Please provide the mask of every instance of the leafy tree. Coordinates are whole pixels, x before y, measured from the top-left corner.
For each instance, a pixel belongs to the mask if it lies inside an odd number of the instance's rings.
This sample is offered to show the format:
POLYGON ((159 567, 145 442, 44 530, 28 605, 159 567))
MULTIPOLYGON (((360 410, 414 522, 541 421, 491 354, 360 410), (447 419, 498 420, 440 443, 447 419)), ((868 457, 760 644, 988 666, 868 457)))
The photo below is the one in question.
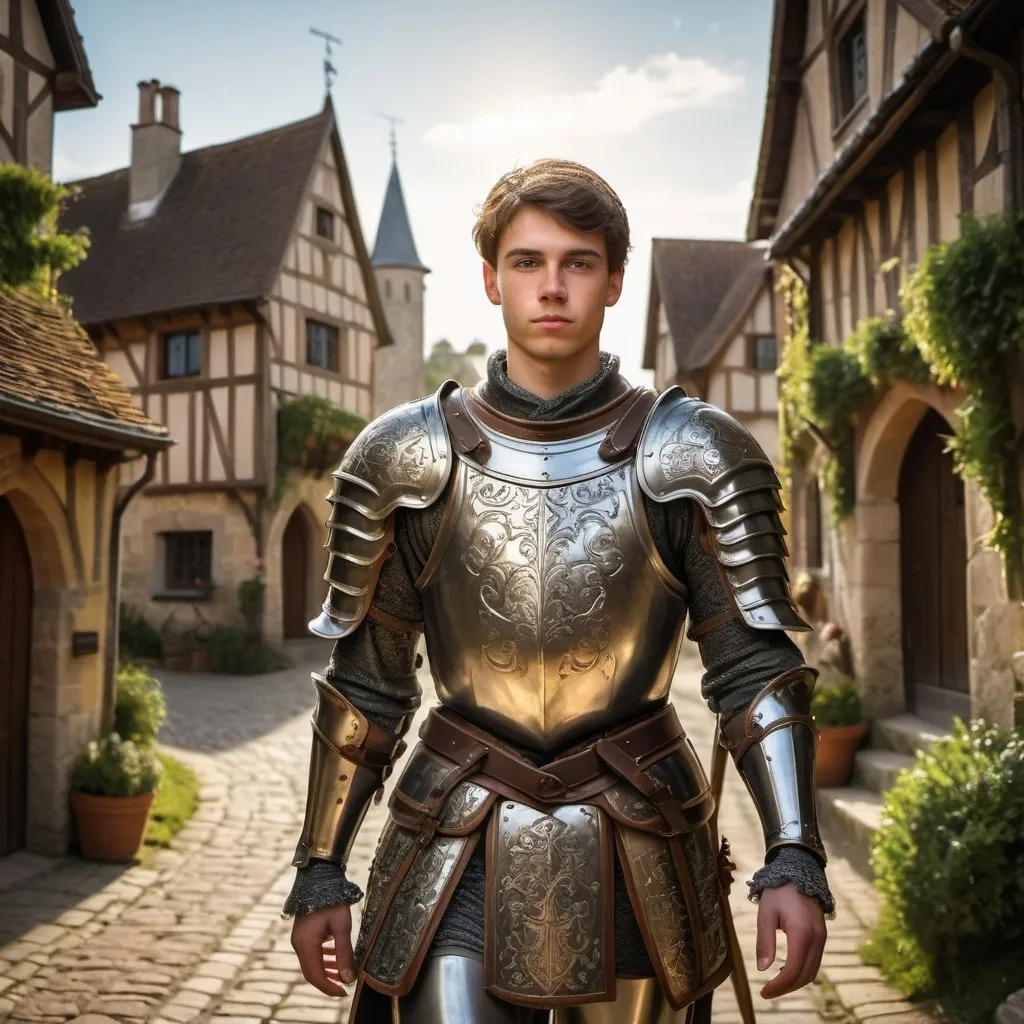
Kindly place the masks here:
POLYGON ((484 354, 487 348, 481 341, 476 340, 468 346, 465 352, 457 352, 447 339, 439 339, 432 347, 426 362, 426 381, 428 391, 434 392, 447 379, 456 379, 464 386, 473 386, 481 377, 474 368, 470 358, 484 354))
POLYGON ((0 284, 14 288, 31 290, 47 298, 54 298, 59 274, 78 265, 85 256, 89 243, 88 232, 63 233, 59 229, 58 222, 62 204, 76 192, 72 189, 52 181, 45 175, 33 168, 11 163, 2 163, 0 167, 0 284))

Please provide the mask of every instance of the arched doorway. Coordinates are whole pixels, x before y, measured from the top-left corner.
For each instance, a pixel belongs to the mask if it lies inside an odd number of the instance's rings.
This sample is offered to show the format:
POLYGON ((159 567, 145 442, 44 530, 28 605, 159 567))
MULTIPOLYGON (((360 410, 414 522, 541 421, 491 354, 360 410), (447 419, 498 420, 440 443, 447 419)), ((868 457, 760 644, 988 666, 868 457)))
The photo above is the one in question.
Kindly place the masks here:
POLYGON ((0 857, 24 846, 27 773, 28 696, 29 690, 33 583, 28 547, 20 524, 9 502, 0 496, 0 857))
POLYGON ((292 514, 285 528, 282 540, 282 579, 283 635, 285 639, 304 638, 309 636, 307 625, 312 616, 307 614, 308 572, 310 557, 310 545, 308 528, 300 505, 292 514))
POLYGON ((908 709, 936 724, 948 726, 954 714, 967 719, 970 711, 967 630, 965 515, 963 482, 953 469, 952 456, 944 452, 945 439, 953 430, 940 414, 929 409, 908 443, 900 470, 899 483, 903 665, 908 709))

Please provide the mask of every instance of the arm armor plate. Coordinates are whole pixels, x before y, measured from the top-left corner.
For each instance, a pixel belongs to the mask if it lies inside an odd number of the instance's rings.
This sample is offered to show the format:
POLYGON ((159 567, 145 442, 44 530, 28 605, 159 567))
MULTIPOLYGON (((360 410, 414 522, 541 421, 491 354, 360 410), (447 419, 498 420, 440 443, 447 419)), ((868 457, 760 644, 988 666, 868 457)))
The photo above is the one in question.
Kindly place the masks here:
POLYGON ((351 703, 320 676, 313 674, 318 700, 312 719, 313 739, 304 824, 293 861, 295 867, 305 867, 312 857, 345 866, 354 840, 372 798, 381 787, 393 761, 399 756, 404 745, 399 735, 389 734, 368 721, 351 703))
POLYGON ((714 406, 688 397, 680 387, 671 387, 660 396, 647 420, 637 448, 637 469, 640 486, 650 498, 661 503, 688 497, 700 505, 714 537, 714 551, 739 613, 748 626, 761 629, 810 630, 792 600, 785 560, 789 554, 779 513, 784 508, 779 495, 781 485, 773 465, 749 431, 728 414, 714 406))
POLYGON ((826 856, 817 825, 814 783, 814 768, 817 731, 809 713, 811 696, 817 672, 804 664, 774 679, 756 696, 747 709, 731 717, 721 728, 721 743, 730 751, 756 806, 763 828, 767 854, 776 847, 787 845, 801 846, 813 852, 825 863, 826 856))
POLYGON ((308 624, 311 633, 336 640, 352 633, 368 613, 384 559, 393 552, 393 512, 399 507, 422 509, 431 506, 442 494, 451 472, 450 444, 440 402, 458 384, 447 380, 434 395, 398 406, 371 422, 350 445, 337 471, 333 472, 334 486, 328 500, 332 506, 325 549, 330 553, 324 579, 330 587, 320 615, 308 624))

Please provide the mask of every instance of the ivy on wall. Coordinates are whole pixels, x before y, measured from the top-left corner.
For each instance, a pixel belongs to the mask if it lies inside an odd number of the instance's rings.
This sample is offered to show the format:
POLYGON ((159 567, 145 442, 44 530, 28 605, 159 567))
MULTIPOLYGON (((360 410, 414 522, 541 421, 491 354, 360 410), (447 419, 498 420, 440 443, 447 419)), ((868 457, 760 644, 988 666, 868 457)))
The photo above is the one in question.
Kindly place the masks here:
POLYGON ((328 471, 336 468, 348 447, 367 424, 367 420, 320 396, 304 395, 285 402, 278 411, 278 446, 276 487, 268 502, 273 506, 278 505, 286 489, 288 472, 293 469, 318 478, 328 471))
POLYGON ((964 478, 977 480, 997 519, 987 543, 1002 553, 1010 595, 1019 599, 1024 581, 1024 521, 1020 483, 1022 433, 1015 427, 1011 394, 1014 376, 1024 371, 1024 216, 1002 215, 982 222, 965 214, 959 239, 930 248, 919 268, 906 279, 900 292, 903 320, 894 314, 862 320, 854 333, 838 346, 817 345, 810 339, 807 288, 797 274, 786 267, 780 285, 787 307, 787 333, 784 355, 778 373, 781 447, 787 485, 791 483, 793 454, 800 435, 808 427, 825 442, 832 453, 824 476, 836 524, 852 513, 855 502, 852 414, 867 400, 898 379, 962 387, 966 396, 956 414, 955 435, 950 444, 956 471, 964 478))

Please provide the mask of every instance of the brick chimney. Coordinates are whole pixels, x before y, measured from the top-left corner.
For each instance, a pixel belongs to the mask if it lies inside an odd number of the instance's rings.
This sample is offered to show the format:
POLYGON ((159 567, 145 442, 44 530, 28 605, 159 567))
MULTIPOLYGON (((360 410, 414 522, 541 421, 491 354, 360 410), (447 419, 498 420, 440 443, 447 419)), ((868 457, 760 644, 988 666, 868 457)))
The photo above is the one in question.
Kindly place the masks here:
POLYGON ((181 163, 181 131, 179 125, 179 91, 171 86, 162 86, 157 79, 139 83, 139 123, 132 125, 132 137, 128 215, 131 220, 143 220, 153 215, 176 174, 181 163))

